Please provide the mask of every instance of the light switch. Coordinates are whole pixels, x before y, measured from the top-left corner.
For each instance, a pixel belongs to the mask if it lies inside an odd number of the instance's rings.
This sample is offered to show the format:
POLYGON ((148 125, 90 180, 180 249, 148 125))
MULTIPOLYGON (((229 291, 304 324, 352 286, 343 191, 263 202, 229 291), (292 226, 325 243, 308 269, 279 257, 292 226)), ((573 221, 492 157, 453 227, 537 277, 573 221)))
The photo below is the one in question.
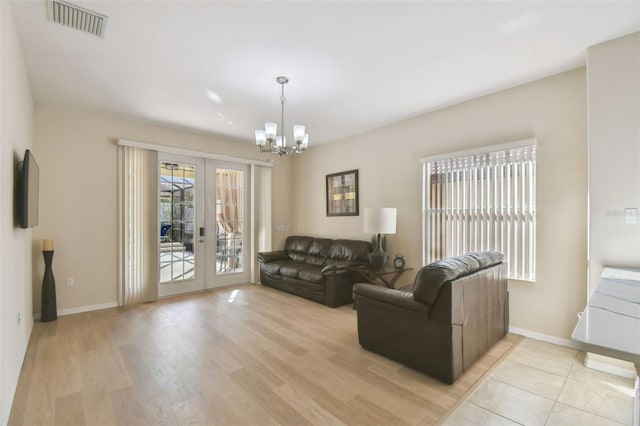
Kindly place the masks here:
POLYGON ((637 224, 638 218, 638 209, 634 208, 625 208, 624 211, 625 215, 624 213, 625 224, 637 224))

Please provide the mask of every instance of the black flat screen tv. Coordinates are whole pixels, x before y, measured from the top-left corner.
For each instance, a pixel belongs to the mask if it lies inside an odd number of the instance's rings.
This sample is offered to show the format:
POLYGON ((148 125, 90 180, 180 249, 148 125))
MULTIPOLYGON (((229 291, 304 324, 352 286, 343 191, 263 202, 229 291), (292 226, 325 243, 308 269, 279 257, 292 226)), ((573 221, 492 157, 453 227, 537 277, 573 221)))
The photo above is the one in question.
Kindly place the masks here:
POLYGON ((27 149, 25 152, 24 159, 19 168, 19 195, 18 214, 21 228, 31 228, 38 225, 39 195, 39 167, 31 151, 27 149))

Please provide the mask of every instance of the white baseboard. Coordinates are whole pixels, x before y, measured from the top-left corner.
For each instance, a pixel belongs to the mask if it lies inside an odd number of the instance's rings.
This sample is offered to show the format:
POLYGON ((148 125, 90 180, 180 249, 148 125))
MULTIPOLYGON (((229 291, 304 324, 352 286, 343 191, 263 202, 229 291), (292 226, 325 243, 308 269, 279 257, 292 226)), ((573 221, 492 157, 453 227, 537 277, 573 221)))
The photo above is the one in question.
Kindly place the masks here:
MULTIPOLYGON (((64 309, 58 310, 57 315, 62 316, 74 314, 99 310, 116 307, 118 306, 118 303, 114 301, 115 302, 110 302, 102 304, 92 305, 73 308, 64 309)), ((34 320, 39 320, 42 314, 38 313, 34 315, 34 320)))
POLYGON ((571 340, 558 337, 524 329, 513 327, 509 327, 509 332, 531 338, 537 340, 544 341, 550 343, 575 349, 579 349, 579 347, 571 340))
POLYGON ((589 368, 622 377, 631 379, 635 379, 636 375, 635 369, 632 363, 628 363, 623 361, 595 354, 588 353, 585 359, 584 365, 589 368))

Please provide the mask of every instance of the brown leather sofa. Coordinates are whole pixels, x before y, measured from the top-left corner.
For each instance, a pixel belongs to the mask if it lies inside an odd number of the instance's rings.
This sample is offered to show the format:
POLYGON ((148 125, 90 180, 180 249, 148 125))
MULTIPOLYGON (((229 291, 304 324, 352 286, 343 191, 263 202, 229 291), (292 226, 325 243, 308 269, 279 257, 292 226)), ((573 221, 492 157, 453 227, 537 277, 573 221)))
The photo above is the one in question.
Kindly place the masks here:
POLYGON ((349 303, 353 300, 353 284, 358 281, 359 274, 344 268, 369 266, 368 255, 372 249, 370 243, 365 241, 316 238, 301 236, 291 236, 287 238, 284 251, 262 252, 257 255, 260 262, 260 278, 263 285, 273 287, 332 307, 336 307, 349 303))
POLYGON ((413 288, 405 291, 385 288, 368 284, 355 284, 354 289, 356 303, 359 343, 365 348, 425 373, 446 383, 452 383, 490 348, 508 332, 509 318, 509 302, 506 275, 506 265, 501 254, 496 252, 479 252, 444 259, 423 267, 416 276, 413 288))

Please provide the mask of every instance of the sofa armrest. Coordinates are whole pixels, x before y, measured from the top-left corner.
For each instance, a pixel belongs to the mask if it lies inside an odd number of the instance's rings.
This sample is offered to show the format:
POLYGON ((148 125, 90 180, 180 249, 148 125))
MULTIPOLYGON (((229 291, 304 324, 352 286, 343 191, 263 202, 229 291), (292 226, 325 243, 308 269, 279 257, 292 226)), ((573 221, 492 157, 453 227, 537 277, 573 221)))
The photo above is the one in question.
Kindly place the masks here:
POLYGON ((267 263, 278 260, 285 260, 289 258, 287 251, 273 251, 269 252, 263 252, 257 253, 257 257, 260 262, 267 263))
POLYGON ((370 264, 367 262, 346 261, 344 262, 336 263, 332 263, 325 266, 321 269, 321 274, 343 274, 352 271, 356 271, 360 269, 365 270, 369 268, 370 264))
POLYGON ((370 284, 359 283, 354 285, 354 293, 357 302, 358 297, 363 297, 375 300, 379 302, 391 305, 408 310, 416 312, 425 313, 429 312, 429 306, 420 302, 414 300, 412 292, 393 289, 383 287, 370 284))

